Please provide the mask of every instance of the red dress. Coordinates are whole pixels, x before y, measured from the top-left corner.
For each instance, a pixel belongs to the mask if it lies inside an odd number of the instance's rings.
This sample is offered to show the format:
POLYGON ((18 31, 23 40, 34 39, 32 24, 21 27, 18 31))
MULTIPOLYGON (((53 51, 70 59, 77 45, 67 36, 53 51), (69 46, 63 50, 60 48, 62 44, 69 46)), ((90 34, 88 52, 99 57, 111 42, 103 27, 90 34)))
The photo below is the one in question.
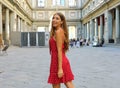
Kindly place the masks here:
MULTIPOLYGON (((53 37, 51 39, 50 37, 49 44, 51 57, 50 72, 49 78, 48 79, 48 83, 55 84, 61 83, 65 83, 74 79, 74 76, 71 70, 70 64, 65 54, 64 50, 62 52, 62 64, 63 72, 64 74, 62 78, 58 78, 57 71, 58 73, 58 55, 57 51, 56 42, 53 37)), ((62 48, 64 49, 64 48, 64 44, 62 48)))

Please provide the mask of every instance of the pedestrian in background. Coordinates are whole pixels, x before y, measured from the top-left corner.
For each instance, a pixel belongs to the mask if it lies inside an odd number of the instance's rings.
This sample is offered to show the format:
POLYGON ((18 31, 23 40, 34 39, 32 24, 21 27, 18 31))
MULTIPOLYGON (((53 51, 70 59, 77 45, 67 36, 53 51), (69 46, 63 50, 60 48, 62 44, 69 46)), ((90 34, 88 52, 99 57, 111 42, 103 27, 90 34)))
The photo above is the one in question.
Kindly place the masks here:
POLYGON ((77 49, 78 48, 80 47, 80 43, 79 38, 77 38, 76 45, 77 49))
POLYGON ((66 23, 65 16, 61 13, 56 13, 53 15, 52 22, 50 36, 49 45, 51 57, 50 72, 48 80, 48 83, 52 84, 52 87, 55 88, 60 88, 60 84, 63 83, 65 84, 66 88, 74 88, 74 86, 72 82, 73 79, 74 81, 74 76, 72 72, 68 58, 66 57, 66 53, 69 48, 69 44, 68 31, 66 23))

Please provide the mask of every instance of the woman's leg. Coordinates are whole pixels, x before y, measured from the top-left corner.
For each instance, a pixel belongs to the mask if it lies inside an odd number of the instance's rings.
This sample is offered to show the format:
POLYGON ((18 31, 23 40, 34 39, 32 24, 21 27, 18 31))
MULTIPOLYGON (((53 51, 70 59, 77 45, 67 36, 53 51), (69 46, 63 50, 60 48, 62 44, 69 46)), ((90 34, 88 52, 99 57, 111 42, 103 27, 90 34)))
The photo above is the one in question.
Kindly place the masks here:
POLYGON ((55 88, 60 88, 60 84, 52 84, 52 87, 55 88))
POLYGON ((65 83, 66 87, 69 88, 75 88, 73 83, 71 82, 73 81, 69 81, 65 83))

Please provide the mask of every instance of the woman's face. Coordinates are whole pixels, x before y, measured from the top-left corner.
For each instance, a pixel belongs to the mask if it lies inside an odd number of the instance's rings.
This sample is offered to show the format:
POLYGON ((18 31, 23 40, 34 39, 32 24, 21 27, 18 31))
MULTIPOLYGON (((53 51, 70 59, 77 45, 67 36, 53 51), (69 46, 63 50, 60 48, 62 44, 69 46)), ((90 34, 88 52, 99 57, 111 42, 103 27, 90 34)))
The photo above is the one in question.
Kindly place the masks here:
POLYGON ((52 19, 52 26, 56 28, 59 27, 61 27, 62 22, 60 16, 56 14, 55 14, 52 19))

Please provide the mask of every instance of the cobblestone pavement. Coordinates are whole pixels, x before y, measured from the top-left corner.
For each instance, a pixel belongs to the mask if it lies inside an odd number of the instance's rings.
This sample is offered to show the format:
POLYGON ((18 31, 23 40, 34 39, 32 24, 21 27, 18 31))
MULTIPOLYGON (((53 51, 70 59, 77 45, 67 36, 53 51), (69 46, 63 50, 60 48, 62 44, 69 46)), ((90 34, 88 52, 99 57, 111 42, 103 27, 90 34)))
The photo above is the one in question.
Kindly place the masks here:
MULTIPOLYGON (((68 57, 71 64, 71 67, 75 76, 75 80, 72 82, 74 83, 76 88, 119 88, 120 86, 120 48, 116 47, 92 47, 86 46, 88 47, 75 48, 71 48, 67 54, 68 57)), ((0 56, 0 88, 52 88, 50 84, 47 84, 48 73, 49 71, 50 57, 48 48, 24 48, 14 47, 10 47, 8 50, 8 55, 6 56, 0 56)), ((62 88, 66 88, 65 87, 62 83, 62 88)))

